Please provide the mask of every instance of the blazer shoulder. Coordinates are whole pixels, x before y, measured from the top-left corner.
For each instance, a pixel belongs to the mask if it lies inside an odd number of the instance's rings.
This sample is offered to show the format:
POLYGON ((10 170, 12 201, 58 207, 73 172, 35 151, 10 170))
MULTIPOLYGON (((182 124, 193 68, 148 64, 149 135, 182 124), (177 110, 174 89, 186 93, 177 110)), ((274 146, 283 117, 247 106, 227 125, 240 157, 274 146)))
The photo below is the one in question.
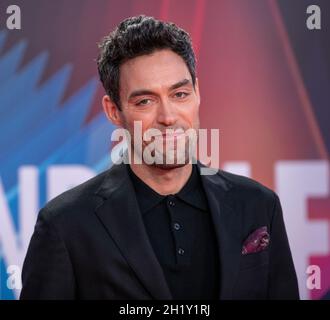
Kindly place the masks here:
POLYGON ((87 212, 94 209, 102 199, 101 197, 97 196, 96 192, 102 184, 104 180, 107 176, 110 170, 105 171, 78 185, 60 194, 51 200, 41 209, 39 214, 46 220, 62 219, 62 214, 71 219, 74 218, 74 215, 79 213, 80 218, 82 213, 87 212))
POLYGON ((231 173, 223 170, 219 170, 218 175, 222 179, 226 181, 226 183, 242 196, 246 195, 247 196, 251 196, 255 197, 256 196, 264 198, 270 201, 274 201, 277 196, 275 192, 261 183, 255 180, 248 177, 236 174, 231 173))
POLYGON ((231 203, 233 208, 240 212, 244 212, 245 216, 245 221, 249 221, 255 225, 268 225, 273 219, 274 213, 280 202, 278 196, 274 191, 257 181, 247 177, 220 170, 217 174, 231 186, 228 193, 231 194, 231 203))

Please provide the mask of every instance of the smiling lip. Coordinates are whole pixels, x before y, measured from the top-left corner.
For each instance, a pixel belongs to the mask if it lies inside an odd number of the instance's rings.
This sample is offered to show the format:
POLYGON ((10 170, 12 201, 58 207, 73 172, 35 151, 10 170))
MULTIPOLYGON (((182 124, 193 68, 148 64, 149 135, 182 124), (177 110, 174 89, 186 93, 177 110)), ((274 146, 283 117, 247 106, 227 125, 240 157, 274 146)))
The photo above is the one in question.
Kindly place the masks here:
POLYGON ((166 129, 165 132, 162 133, 161 136, 166 137, 171 137, 180 136, 184 134, 186 132, 182 129, 166 129))
POLYGON ((164 140, 167 140, 176 139, 180 138, 184 136, 184 132, 180 132, 176 133, 168 134, 165 133, 161 135, 164 140))

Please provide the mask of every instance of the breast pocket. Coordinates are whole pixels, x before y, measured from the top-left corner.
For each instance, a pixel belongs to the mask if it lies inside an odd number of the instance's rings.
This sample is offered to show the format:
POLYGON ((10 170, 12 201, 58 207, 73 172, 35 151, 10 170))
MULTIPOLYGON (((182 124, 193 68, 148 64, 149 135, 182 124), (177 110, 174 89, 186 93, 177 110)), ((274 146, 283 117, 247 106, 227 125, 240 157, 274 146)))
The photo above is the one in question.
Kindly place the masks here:
POLYGON ((241 256, 240 263, 240 270, 244 270, 251 269, 263 266, 268 264, 269 262, 269 253, 267 249, 259 252, 243 255, 241 256))

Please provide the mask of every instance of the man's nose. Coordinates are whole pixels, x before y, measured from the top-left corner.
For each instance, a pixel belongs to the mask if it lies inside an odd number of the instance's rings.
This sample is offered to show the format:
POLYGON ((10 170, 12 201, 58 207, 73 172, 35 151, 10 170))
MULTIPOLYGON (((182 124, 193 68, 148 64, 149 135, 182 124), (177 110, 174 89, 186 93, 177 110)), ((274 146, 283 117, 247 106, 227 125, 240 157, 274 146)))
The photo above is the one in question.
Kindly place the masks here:
POLYGON ((157 117, 158 124, 159 123, 165 126, 170 126, 176 123, 177 119, 177 115, 175 105, 171 104, 171 102, 167 101, 162 101, 159 105, 157 117))

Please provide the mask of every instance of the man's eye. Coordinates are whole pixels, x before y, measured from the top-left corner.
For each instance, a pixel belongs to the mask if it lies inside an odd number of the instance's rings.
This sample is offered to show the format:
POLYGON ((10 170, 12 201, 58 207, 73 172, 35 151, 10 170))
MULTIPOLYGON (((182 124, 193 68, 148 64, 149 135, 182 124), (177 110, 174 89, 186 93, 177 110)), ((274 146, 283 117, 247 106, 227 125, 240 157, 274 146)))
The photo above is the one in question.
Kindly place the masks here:
POLYGON ((180 98, 184 98, 189 95, 187 94, 189 93, 183 92, 177 92, 176 94, 175 92, 175 97, 180 98))
POLYGON ((149 104, 151 100, 149 99, 144 99, 142 100, 141 100, 135 104, 138 106, 142 106, 147 105, 149 104))

